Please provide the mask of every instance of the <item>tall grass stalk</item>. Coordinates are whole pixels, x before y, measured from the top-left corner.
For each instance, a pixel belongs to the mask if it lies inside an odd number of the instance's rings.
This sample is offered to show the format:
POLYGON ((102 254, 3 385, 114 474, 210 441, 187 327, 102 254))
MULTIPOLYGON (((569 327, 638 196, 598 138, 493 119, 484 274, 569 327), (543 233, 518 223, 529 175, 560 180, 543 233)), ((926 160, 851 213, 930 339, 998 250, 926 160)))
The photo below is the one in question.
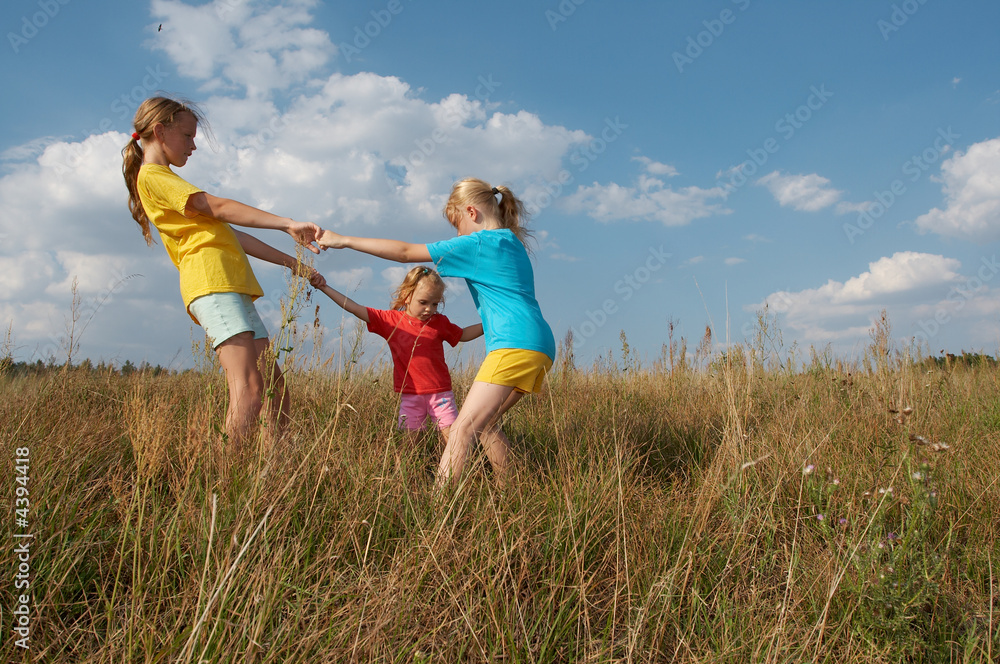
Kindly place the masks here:
MULTIPOLYGON (((644 368, 623 346, 622 367, 582 372, 569 362, 553 373, 541 395, 523 400, 503 422, 517 454, 508 481, 497 486, 481 453, 458 483, 434 490, 435 436, 410 449, 394 426, 399 397, 392 393, 390 367, 362 360, 360 333, 341 335, 341 346, 323 358, 300 341, 318 329, 304 322, 292 330, 282 360, 293 399, 290 432, 281 441, 264 434, 228 475, 218 433, 226 411, 225 381, 214 365, 183 373, 120 372, 72 367, 27 373, 9 367, 0 377, 0 433, 11 449, 30 447, 30 650, 15 646, 10 611, 0 617, 4 661, 82 662, 607 662, 990 662, 1000 648, 994 559, 998 559, 1000 380, 993 366, 922 361, 894 351, 878 330, 860 366, 815 353, 806 367, 776 356, 780 335, 769 329, 752 345, 700 343, 693 363, 678 352, 644 368)), ((472 366, 455 371, 456 393, 462 398, 474 375, 472 366)), ((0 588, 3 607, 16 606, 11 575, 0 588)), ((19 567, 10 545, 0 555, 8 571, 19 567)), ((15 501, 13 476, 1 491, 9 505, 15 501)))

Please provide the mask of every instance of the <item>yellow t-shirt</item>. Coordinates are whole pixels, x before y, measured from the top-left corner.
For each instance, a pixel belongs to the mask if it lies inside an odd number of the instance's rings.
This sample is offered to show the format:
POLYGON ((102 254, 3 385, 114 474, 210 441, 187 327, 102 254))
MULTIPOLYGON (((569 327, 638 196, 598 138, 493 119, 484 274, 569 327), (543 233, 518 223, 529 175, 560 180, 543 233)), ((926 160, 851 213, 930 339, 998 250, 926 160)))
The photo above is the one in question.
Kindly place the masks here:
POLYGON ((184 214, 189 196, 203 191, 179 177, 167 166, 144 164, 138 174, 138 191, 146 215, 158 231, 170 259, 179 270, 181 294, 186 308, 196 298, 206 294, 230 292, 250 295, 254 299, 262 296, 263 292, 253 273, 246 255, 229 224, 201 214, 189 217, 184 214))

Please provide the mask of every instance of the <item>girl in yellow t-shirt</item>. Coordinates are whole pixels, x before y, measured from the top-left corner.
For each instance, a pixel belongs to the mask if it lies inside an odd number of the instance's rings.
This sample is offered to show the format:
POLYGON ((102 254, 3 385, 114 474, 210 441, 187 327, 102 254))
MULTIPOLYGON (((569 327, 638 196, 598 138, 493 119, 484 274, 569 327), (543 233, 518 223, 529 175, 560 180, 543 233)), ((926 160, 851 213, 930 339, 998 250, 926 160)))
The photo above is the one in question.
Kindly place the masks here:
POLYGON ((123 150, 123 174, 129 193, 129 208, 149 245, 153 243, 150 224, 154 225, 172 262, 179 269, 181 294, 189 315, 205 329, 224 369, 229 390, 229 402, 225 427, 229 440, 239 447, 252 431, 267 398, 266 418, 279 434, 288 423, 290 404, 288 392, 278 365, 265 376, 260 361, 269 344, 268 334, 252 302, 263 294, 249 264, 247 255, 286 267, 318 287, 325 285, 324 277, 308 266, 250 235, 232 228, 230 224, 254 228, 283 230, 316 254, 319 250, 313 243, 323 231, 316 225, 274 215, 232 200, 213 196, 179 178, 170 167, 183 167, 196 148, 194 139, 202 117, 198 108, 163 96, 145 100, 136 111, 133 137, 123 150))

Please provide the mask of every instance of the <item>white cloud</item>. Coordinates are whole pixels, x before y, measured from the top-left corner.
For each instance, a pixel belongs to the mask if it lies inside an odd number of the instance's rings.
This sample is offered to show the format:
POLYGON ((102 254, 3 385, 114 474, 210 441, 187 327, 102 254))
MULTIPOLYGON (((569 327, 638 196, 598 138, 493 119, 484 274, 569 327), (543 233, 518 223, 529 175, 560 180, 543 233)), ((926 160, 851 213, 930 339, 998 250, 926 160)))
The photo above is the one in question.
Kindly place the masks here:
POLYGON ((782 315, 787 325, 809 343, 823 343, 839 340, 865 338, 876 315, 884 308, 888 311, 895 330, 901 336, 911 336, 920 330, 921 316, 944 308, 952 311, 951 318, 955 316, 955 304, 960 298, 968 301, 976 298, 976 307, 959 305, 963 317, 970 316, 974 309, 991 308, 1000 304, 997 293, 982 286, 976 296, 962 298, 961 291, 971 280, 960 273, 961 265, 958 260, 938 255, 913 252, 900 252, 870 263, 869 270, 841 282, 830 280, 821 287, 797 291, 778 291, 771 294, 762 302, 746 307, 747 311, 761 310, 766 304, 771 312, 782 315))
POLYGON ((562 203, 563 208, 570 212, 586 214, 594 219, 605 223, 624 220, 636 220, 657 221, 667 226, 684 226, 695 219, 732 212, 714 200, 724 201, 726 197, 725 191, 720 187, 705 189, 694 186, 676 189, 666 186, 663 180, 656 176, 675 177, 678 173, 674 167, 654 161, 643 155, 631 159, 643 164, 644 172, 633 186, 628 187, 613 183, 602 185, 596 182, 590 186, 579 186, 577 191, 567 196, 562 203))
POLYGON ((657 221, 667 226, 679 226, 688 224, 693 220, 719 214, 727 214, 732 211, 713 201, 724 200, 725 194, 721 188, 704 189, 694 186, 673 190, 658 179, 642 175, 635 186, 627 187, 614 183, 603 185, 596 183, 590 186, 580 186, 576 192, 566 197, 564 207, 568 212, 584 213, 596 220, 604 223, 625 220, 657 221))
POLYGON ((917 218, 914 222, 918 230, 983 243, 1000 240, 1000 137, 971 145, 965 153, 959 152, 941 164, 941 177, 947 204, 944 210, 936 208, 917 218))
POLYGON ((807 211, 817 211, 834 204, 840 199, 843 192, 829 188, 830 180, 816 174, 800 175, 784 175, 777 170, 757 180, 757 184, 767 187, 778 202, 783 207, 791 206, 794 210, 807 211))
POLYGON ((673 177, 679 174, 674 166, 657 162, 644 156, 633 157, 633 161, 637 161, 643 164, 646 172, 652 175, 657 175, 667 177, 673 177))
POLYGON ((745 259, 737 257, 729 257, 724 260, 724 265, 730 266, 737 265, 745 262, 745 259))
POLYGON ((836 209, 836 213, 839 215, 854 213, 862 213, 872 207, 872 201, 865 201, 858 203, 854 203, 845 201, 837 202, 836 209))
POLYGON ((163 51, 176 63, 182 75, 205 81, 205 88, 219 90, 242 88, 250 98, 266 96, 270 91, 303 82, 313 72, 324 65, 336 51, 326 32, 306 27, 312 19, 310 11, 317 3, 313 0, 291 0, 280 3, 219 0, 200 6, 192 6, 176 0, 152 0, 151 14, 162 26, 148 43, 152 49, 163 51))
MULTIPOLYGON (((210 192, 330 228, 425 241, 453 235, 440 213, 454 180, 471 175, 511 186, 524 199, 560 173, 572 149, 591 142, 587 132, 546 124, 535 114, 515 109, 507 112, 469 95, 481 82, 470 80, 468 90, 449 93, 439 100, 424 100, 400 78, 364 73, 351 76, 320 71, 333 52, 326 34, 307 28, 314 2, 253 3, 222 0, 195 7, 173 0, 154 0, 152 12, 164 30, 153 34, 153 48, 166 52, 182 75, 199 79, 213 95, 200 104, 208 117, 214 142, 199 130, 197 153, 178 174, 210 192)), ((108 131, 76 141, 45 136, 6 151, 0 183, 0 308, 18 344, 28 355, 58 346, 51 340, 69 314, 73 278, 85 306, 96 314, 86 334, 84 353, 98 359, 129 353, 134 362, 150 351, 153 361, 167 363, 178 348, 188 348, 191 325, 180 302, 177 273, 160 244, 148 248, 127 209, 120 154, 128 136, 108 131), (115 318, 130 320, 119 330, 101 327, 115 318), (144 276, 115 286, 125 276, 138 273, 144 276)), ((331 282, 367 301, 382 298, 399 283, 373 284, 369 258, 348 252, 325 252, 314 261, 331 282)), ((260 302, 272 319, 285 288, 285 271, 254 260, 254 269, 267 295, 260 302)), ((290 237, 265 229, 253 233, 284 252, 295 251, 290 237)), ((449 302, 468 300, 464 283, 450 284, 449 302)))

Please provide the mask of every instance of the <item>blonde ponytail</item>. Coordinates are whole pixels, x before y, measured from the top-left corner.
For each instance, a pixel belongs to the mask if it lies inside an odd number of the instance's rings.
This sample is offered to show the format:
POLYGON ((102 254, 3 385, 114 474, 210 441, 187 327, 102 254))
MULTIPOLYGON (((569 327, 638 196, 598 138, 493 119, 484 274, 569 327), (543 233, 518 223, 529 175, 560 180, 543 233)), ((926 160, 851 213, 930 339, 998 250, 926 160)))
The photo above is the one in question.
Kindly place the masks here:
POLYGON ((138 186, 137 182, 138 174, 143 162, 143 150, 134 134, 129 143, 122 149, 123 163, 122 171, 129 194, 128 205, 132 217, 140 226, 147 245, 151 245, 154 243, 150 229, 150 225, 138 193, 138 186))
POLYGON ((482 180, 474 178, 466 178, 455 184, 444 210, 444 216, 453 226, 462 208, 470 204, 475 206, 486 214, 496 218, 501 228, 512 231, 527 249, 527 240, 533 235, 525 226, 529 215, 522 201, 507 187, 502 185, 494 187, 482 180), (495 198, 499 195, 500 199, 495 198))

